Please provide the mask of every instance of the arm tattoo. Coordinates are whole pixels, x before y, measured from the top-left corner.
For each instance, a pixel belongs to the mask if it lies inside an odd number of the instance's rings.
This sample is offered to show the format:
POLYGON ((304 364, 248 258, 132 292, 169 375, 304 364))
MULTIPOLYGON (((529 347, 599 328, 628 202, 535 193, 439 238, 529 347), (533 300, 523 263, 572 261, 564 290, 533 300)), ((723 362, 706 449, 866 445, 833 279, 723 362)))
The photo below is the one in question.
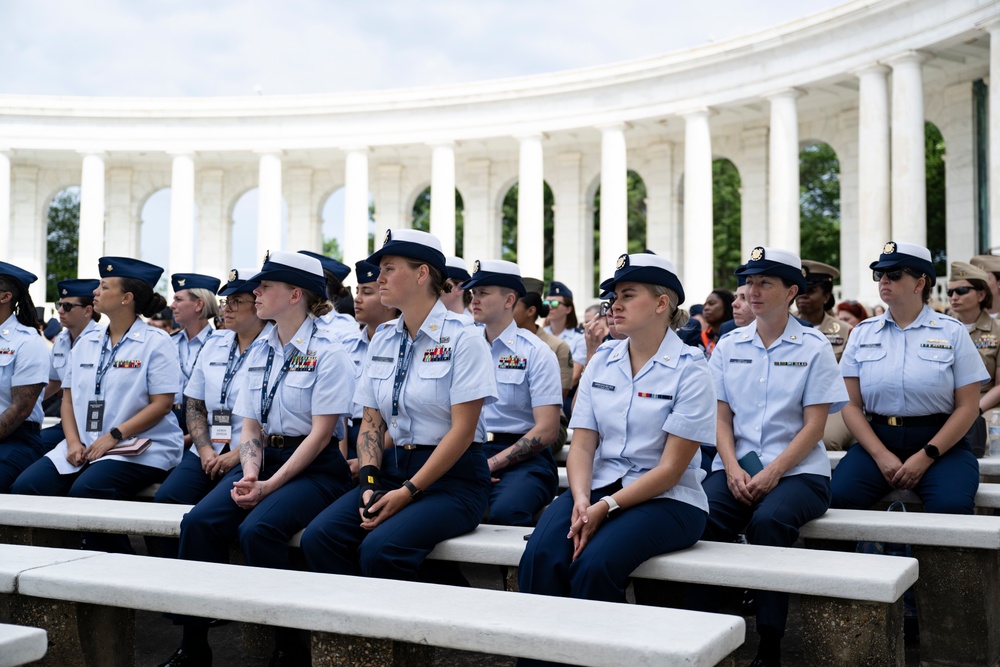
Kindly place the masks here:
POLYGON ((365 407, 363 413, 363 421, 358 438, 357 447, 359 458, 359 462, 362 466, 367 465, 381 466, 383 447, 386 430, 386 424, 377 410, 365 407))
POLYGON ((186 406, 185 410, 188 430, 194 444, 199 448, 206 446, 211 446, 207 416, 208 414, 207 407, 205 401, 192 398, 186 396, 186 406))
POLYGON ((45 386, 45 383, 30 385, 14 386, 10 387, 11 399, 11 406, 0 415, 0 440, 6 439, 29 417, 38 398, 45 386))
POLYGON ((262 450, 261 441, 257 438, 252 438, 241 443, 239 448, 241 465, 242 465, 244 475, 258 476, 261 468, 262 450))
POLYGON ((523 437, 516 442, 511 450, 506 456, 508 465, 520 462, 526 460, 535 456, 547 446, 539 437, 534 437, 530 439, 523 437))

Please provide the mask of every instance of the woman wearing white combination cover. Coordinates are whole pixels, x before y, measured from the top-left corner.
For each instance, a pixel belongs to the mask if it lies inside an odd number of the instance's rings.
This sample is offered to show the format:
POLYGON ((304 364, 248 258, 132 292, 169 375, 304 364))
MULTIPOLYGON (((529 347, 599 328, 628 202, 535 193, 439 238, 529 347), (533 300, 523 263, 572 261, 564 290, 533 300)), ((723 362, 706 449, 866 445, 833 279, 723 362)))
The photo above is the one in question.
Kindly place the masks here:
MULTIPOLYGON (((828 413, 840 410, 848 399, 830 342, 819 330, 805 327, 789 314, 789 306, 807 286, 799 256, 782 249, 757 247, 735 274, 746 279, 747 297, 756 320, 720 339, 709 362, 718 398, 717 455, 704 485, 711 509, 703 540, 732 541, 743 531, 751 544, 788 547, 797 540, 800 526, 825 513, 830 504, 830 464, 822 439, 828 413)), ((761 639, 752 667, 780 666, 780 641, 784 634, 788 601, 788 594, 764 591, 756 593, 757 631, 761 639)), ((698 607, 711 608, 716 600, 713 590, 705 590, 698 607)))
MULTIPOLYGON (((109 319, 108 324, 85 332, 73 348, 63 383, 62 422, 66 439, 18 477, 13 493, 113 499, 129 498, 150 485, 162 481, 181 459, 183 435, 171 410, 175 393, 180 387, 180 372, 176 349, 164 331, 146 324, 138 315, 150 316, 164 309, 165 299, 152 291, 163 269, 139 260, 117 257, 104 257, 99 260, 100 284, 94 292, 94 308, 109 319), (151 439, 149 447, 137 455, 125 456, 114 454, 113 447, 132 437, 151 439)), ((85 535, 87 548, 125 553, 132 551, 127 535, 85 535)))
MULTIPOLYGON (((701 350, 683 344, 669 325, 685 295, 671 261, 652 254, 621 255, 614 276, 600 284, 602 292, 613 292, 612 314, 618 331, 629 338, 602 344, 583 373, 571 425, 575 432, 567 463, 570 489, 558 497, 546 510, 528 542, 519 567, 519 585, 522 592, 610 601, 624 601, 628 577, 636 567, 652 556, 690 547, 701 537, 709 507, 700 482, 706 473, 701 469, 699 443, 715 441, 716 399, 707 363, 701 350)), ((520 664, 538 664, 524 659, 520 664)))

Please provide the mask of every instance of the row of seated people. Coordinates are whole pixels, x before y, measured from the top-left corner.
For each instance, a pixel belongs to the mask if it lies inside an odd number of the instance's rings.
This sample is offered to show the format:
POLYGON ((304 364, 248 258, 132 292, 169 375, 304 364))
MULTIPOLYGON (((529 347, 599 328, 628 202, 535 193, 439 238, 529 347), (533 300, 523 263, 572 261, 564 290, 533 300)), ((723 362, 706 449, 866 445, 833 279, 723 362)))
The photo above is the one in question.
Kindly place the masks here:
MULTIPOLYGON (((834 507, 868 507, 893 488, 915 489, 931 512, 971 512, 979 474, 966 434, 978 414, 979 385, 989 376, 964 326, 925 307, 935 276, 927 249, 912 244, 888 242, 871 269, 890 311, 855 328, 839 366, 828 337, 789 316, 789 306, 807 287, 808 270, 791 251, 758 247, 739 270, 755 320, 719 339, 710 353, 684 343, 673 330, 685 293, 671 261, 653 254, 621 255, 614 275, 602 283, 613 340, 598 346, 581 376, 570 426, 576 430, 567 462, 570 489, 555 500, 556 472, 549 446, 556 440, 563 390, 556 353, 514 318, 527 294, 517 266, 507 261, 477 261, 465 283, 476 327, 444 306, 447 266, 437 238, 419 231, 391 231, 378 251, 358 266, 357 318, 366 328, 345 338, 321 320, 330 311, 322 262, 302 253, 274 252, 259 269, 233 271, 222 289, 226 330, 208 336, 185 385, 176 344, 140 318, 163 308, 152 289, 163 270, 136 259, 102 257, 92 306, 110 322, 78 336, 62 379, 62 441, 19 473, 10 489, 15 493, 119 498, 162 480, 157 501, 195 503, 182 524, 179 558, 226 562, 231 541, 238 538, 248 565, 289 568, 288 539, 302 529, 301 549, 311 570, 420 581, 445 577, 422 563, 438 542, 468 532, 484 520, 525 526, 547 504, 520 562, 521 591, 623 601, 629 572, 654 555, 688 547, 700 539, 729 541, 742 531, 752 543, 789 547, 803 524, 834 507), (822 438, 828 414, 840 412, 857 441, 832 477, 822 438), (171 409, 183 386, 191 449, 171 409), (701 465, 703 443, 718 449, 707 478, 701 465)), ((0 307, 12 361, 32 359, 31 330, 17 320, 30 304, 26 288, 35 276, 0 263, 0 307)), ((757 597, 758 665, 779 664, 788 596, 768 592, 757 597)), ((185 617, 182 645, 164 665, 210 665, 209 620, 185 617)), ((276 638, 275 664, 299 664, 307 651, 300 633, 282 629, 276 638)), ((11 395, 44 385, 28 364, 5 379, 11 395)), ((37 449, 38 432, 27 419, 0 449, 37 449)), ((88 547, 121 552, 131 548, 123 537, 87 535, 88 547)), ((712 606, 706 594, 695 606, 712 606)))

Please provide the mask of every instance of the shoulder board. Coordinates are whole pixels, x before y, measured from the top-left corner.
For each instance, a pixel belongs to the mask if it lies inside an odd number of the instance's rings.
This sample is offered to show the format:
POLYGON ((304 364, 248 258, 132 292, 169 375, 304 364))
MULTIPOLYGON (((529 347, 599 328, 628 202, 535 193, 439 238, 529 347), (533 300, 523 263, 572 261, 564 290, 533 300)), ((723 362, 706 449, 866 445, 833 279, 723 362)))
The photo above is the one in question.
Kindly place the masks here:
POLYGON ((874 317, 863 320, 853 327, 856 330, 861 329, 862 327, 871 325, 880 322, 884 321, 882 317, 874 317))
POLYGON ((395 326, 399 318, 395 318, 377 326, 376 333, 381 331, 386 328, 395 326))
POLYGON ((166 339, 170 338, 177 334, 168 334, 164 330, 154 326, 147 326, 148 335, 152 337, 161 337, 166 339))

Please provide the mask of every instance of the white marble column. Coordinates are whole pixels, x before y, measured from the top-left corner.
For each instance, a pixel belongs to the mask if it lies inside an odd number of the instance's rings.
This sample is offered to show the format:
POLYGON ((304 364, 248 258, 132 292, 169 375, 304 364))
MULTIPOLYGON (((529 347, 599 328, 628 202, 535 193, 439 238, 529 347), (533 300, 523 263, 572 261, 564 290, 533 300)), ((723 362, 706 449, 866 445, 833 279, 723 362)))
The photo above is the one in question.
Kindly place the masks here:
MULTIPOLYGON (((112 167, 107 170, 106 221, 105 253, 111 256, 140 257, 141 219, 136 211, 137 205, 133 200, 133 183, 134 169, 128 165, 123 167, 112 167)), ((79 278, 96 278, 98 274, 96 264, 79 278)))
POLYGON ((376 170, 375 215, 375 249, 377 250, 381 245, 387 229, 395 229, 408 228, 407 218, 403 210, 403 201, 401 189, 401 181, 403 166, 399 164, 383 164, 378 166, 376 170))
POLYGON ((601 157, 601 169, 600 224, 599 275, 602 280, 614 275, 617 260, 620 255, 628 251, 627 157, 624 133, 624 126, 619 124, 602 128, 601 157))
MULTIPOLYGON (((368 153, 367 147, 348 150, 346 158, 345 175, 343 262, 352 267, 358 261, 365 259, 368 255, 369 203, 368 196, 369 192, 368 153)), ((376 244, 381 244, 382 238, 376 238, 376 244)))
POLYGON ((887 61, 892 68, 891 119, 891 181, 892 239, 926 246, 926 184, 924 108, 921 64, 926 59, 922 53, 910 51, 887 61))
MULTIPOLYGON (((225 170, 217 168, 199 170, 197 179, 198 193, 198 243, 196 264, 198 272, 216 276, 221 279, 226 278, 231 268, 240 268, 234 266, 231 243, 232 235, 232 226, 227 216, 224 190, 225 170)), ((253 258, 254 263, 259 262, 262 256, 253 258)))
POLYGON ((978 254, 978 239, 975 155, 974 98, 972 81, 963 81, 944 88, 943 95, 945 110, 939 127, 947 149, 947 158, 944 162, 945 184, 946 254, 948 258, 968 258, 978 254))
POLYGON ((740 173, 740 193, 741 211, 740 234, 741 262, 745 261, 755 247, 771 245, 768 234, 768 208, 769 199, 768 176, 769 132, 766 126, 747 127, 742 131, 743 155, 738 164, 734 162, 740 173))
MULTIPOLYGON (((858 227, 857 242, 854 249, 860 258, 870 257, 874 259, 881 250, 882 245, 893 238, 890 178, 890 122, 888 76, 889 68, 881 65, 873 65, 856 71, 859 81, 858 173, 858 227)), ((865 275, 860 278, 856 298, 865 304, 872 305, 881 302, 876 284, 867 275, 867 265, 863 264, 865 275)))
POLYGON ((454 144, 433 145, 432 161, 430 230, 441 242, 445 255, 454 255, 455 251, 455 165, 454 144))
MULTIPOLYGON (((43 304, 46 299, 47 212, 43 212, 38 209, 39 171, 38 167, 29 165, 13 165, 11 171, 11 207, 12 211, 9 249, 9 254, 5 260, 36 275, 39 279, 29 287, 29 292, 35 304, 43 304)), ((87 275, 95 275, 99 255, 95 255, 87 275)), ((81 251, 83 248, 83 238, 81 237, 81 251)))
POLYGON ((94 274, 98 265, 98 261, 104 252, 105 210, 105 163, 103 154, 93 153, 84 155, 82 163, 79 230, 78 275, 89 276, 94 274))
POLYGON ((262 153, 259 159, 259 184, 257 232, 257 256, 254 261, 262 262, 267 251, 282 250, 282 167, 281 156, 276 153, 262 153))
POLYGON ((313 200, 313 177, 314 171, 310 166, 288 167, 283 176, 283 190, 286 203, 287 218, 285 244, 287 248, 294 250, 308 250, 322 253, 322 236, 320 215, 313 200))
MULTIPOLYGON (((477 259, 495 259, 501 257, 501 227, 496 205, 492 196, 492 161, 486 158, 467 160, 462 170, 463 178, 464 226, 463 252, 466 260, 469 265, 477 259)), ((529 276, 524 271, 522 266, 522 275, 529 276)))
POLYGON ((195 233, 194 226, 194 164, 192 155, 187 153, 173 155, 170 200, 170 220, 168 274, 193 272, 194 266, 195 233))
POLYGON ((11 165, 9 155, 0 150, 0 257, 9 257, 10 226, 12 213, 11 204, 11 165))
POLYGON ((582 175, 582 155, 577 152, 564 152, 556 157, 556 175, 554 191, 555 208, 554 215, 554 257, 553 278, 566 284, 574 294, 576 304, 585 304, 595 297, 593 281, 594 249, 594 238, 592 222, 585 214, 585 186, 582 175))
POLYGON ((786 89, 768 97, 770 104, 768 217, 768 244, 796 253, 800 253, 800 210, 798 122, 796 100, 801 93, 794 89, 786 89))
POLYGON ((988 24, 987 29, 990 35, 990 59, 988 95, 989 121, 988 133, 989 139, 988 155, 989 191, 990 248, 1000 248, 1000 21, 988 24))
POLYGON ((674 196, 673 144, 669 142, 659 142, 646 147, 646 152, 648 163, 643 175, 647 190, 647 232, 646 247, 654 252, 673 260, 677 253, 674 243, 674 236, 672 232, 675 226, 674 212, 672 203, 674 196))
POLYGON ((692 295, 689 303, 696 303, 714 288, 713 219, 712 150, 708 108, 684 114, 685 123, 684 180, 684 217, 682 270, 682 281, 686 294, 692 295))
POLYGON ((543 155, 540 135, 520 138, 518 194, 517 213, 517 262, 523 275, 541 277, 544 272, 544 200, 543 155))

